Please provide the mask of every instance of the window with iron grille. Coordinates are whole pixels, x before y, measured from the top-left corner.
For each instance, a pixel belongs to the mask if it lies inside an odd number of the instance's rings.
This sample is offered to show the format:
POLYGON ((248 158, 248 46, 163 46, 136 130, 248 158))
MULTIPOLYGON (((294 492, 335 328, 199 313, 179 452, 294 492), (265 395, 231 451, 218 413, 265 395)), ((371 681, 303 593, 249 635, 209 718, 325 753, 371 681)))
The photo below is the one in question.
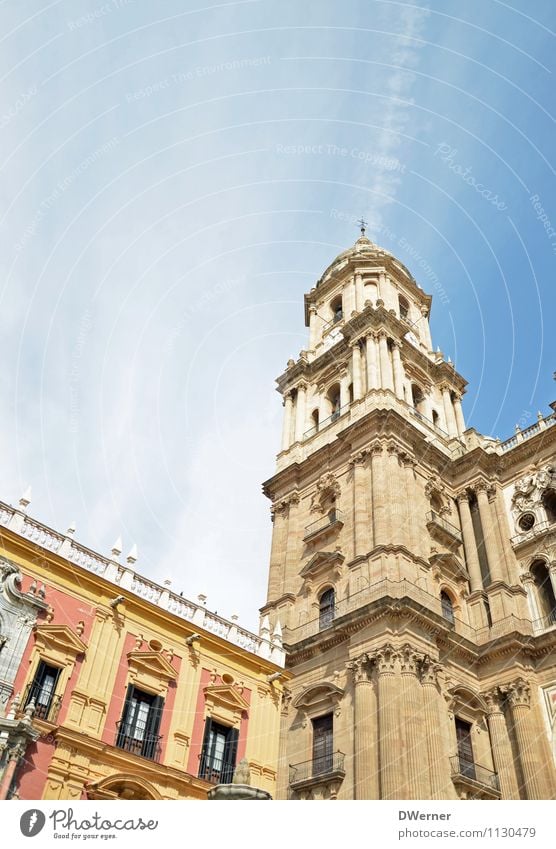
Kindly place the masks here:
POLYGON ((321 775, 331 771, 333 764, 333 715, 330 713, 312 720, 313 732, 313 775, 321 775))
POLYGON ((164 701, 161 696, 155 696, 142 691, 130 684, 128 687, 122 717, 119 723, 116 741, 116 746, 132 753, 154 760, 158 755, 160 739, 159 731, 164 701))
POLYGON ((41 660, 38 666, 33 680, 28 688, 24 702, 24 708, 33 700, 35 704, 35 708, 34 715, 39 718, 47 720, 51 718, 51 714, 54 704, 55 692, 61 671, 61 669, 48 664, 41 660))
POLYGON ((239 733, 236 729, 219 724, 208 717, 205 722, 205 729, 199 769, 199 777, 212 783, 217 784, 231 783, 236 763, 239 733))

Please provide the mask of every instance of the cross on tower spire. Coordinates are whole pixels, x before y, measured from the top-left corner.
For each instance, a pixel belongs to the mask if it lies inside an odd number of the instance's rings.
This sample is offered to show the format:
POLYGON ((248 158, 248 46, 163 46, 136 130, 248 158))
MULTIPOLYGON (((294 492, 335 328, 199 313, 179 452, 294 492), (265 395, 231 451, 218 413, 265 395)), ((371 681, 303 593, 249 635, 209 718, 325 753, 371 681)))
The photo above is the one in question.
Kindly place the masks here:
POLYGON ((365 236, 366 228, 368 226, 368 222, 367 222, 361 217, 358 221, 357 223, 359 224, 362 236, 365 236))

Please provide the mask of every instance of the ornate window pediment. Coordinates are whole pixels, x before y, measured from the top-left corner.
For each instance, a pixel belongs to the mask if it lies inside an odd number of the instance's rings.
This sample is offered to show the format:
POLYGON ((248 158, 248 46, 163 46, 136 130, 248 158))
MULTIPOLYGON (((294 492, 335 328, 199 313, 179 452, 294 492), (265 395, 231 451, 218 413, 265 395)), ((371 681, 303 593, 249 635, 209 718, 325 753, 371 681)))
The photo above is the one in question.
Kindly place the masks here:
POLYGON ((133 651, 127 654, 130 671, 129 682, 140 688, 144 688, 148 692, 165 695, 169 682, 175 680, 177 676, 176 670, 161 653, 152 651, 145 652, 133 651))
POLYGON ((332 577, 338 577, 341 573, 341 568, 345 558, 341 551, 327 552, 319 551, 314 554, 305 566, 300 573, 301 577, 308 579, 318 576, 321 572, 325 571, 332 577))
POLYGON ((344 690, 336 685, 328 682, 322 682, 305 688, 293 701, 293 706, 304 713, 309 716, 314 716, 337 710, 340 702, 344 694, 344 690))
POLYGON ((75 632, 67 625, 59 625, 45 624, 36 627, 35 632, 36 645, 41 655, 63 665, 71 661, 75 661, 77 655, 86 652, 87 646, 75 632))
POLYGON ((458 557, 452 552, 438 552, 434 551, 429 558, 433 571, 433 576, 439 580, 443 576, 459 581, 465 582, 469 580, 469 574, 458 557))
POLYGON ((218 685, 215 684, 204 687, 205 702, 207 714, 211 718, 228 726, 239 728, 243 714, 249 710, 249 704, 236 688, 231 685, 218 685))

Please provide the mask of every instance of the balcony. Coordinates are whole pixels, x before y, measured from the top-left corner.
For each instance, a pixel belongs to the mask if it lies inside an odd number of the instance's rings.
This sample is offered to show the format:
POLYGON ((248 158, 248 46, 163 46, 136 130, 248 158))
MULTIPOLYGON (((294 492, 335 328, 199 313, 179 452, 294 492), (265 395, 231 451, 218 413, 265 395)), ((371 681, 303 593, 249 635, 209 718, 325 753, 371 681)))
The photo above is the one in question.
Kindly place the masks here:
POLYGON ((161 750, 161 736, 155 735, 144 734, 140 737, 141 732, 135 731, 136 736, 123 733, 128 729, 119 722, 117 722, 117 728, 116 747, 130 753, 153 761, 158 762, 161 750))
POLYGON ((231 784, 233 779, 234 771, 234 764, 216 759, 211 760, 209 755, 204 752, 200 756, 201 766, 199 770, 198 777, 214 785, 223 784, 231 784))
POLYGON ((305 541, 312 540, 325 535, 330 532, 341 529, 344 523, 342 512, 338 509, 333 509, 326 515, 305 527, 305 531, 303 539, 305 541))
POLYGON ((426 515, 427 525, 429 532, 443 543, 449 547, 457 546, 462 544, 462 538, 461 531, 454 525, 433 511, 431 511, 426 515))
POLYGON ((450 762, 452 779, 460 798, 471 799, 500 799, 500 790, 498 774, 459 755, 450 757, 450 762))
POLYGON ((340 751, 290 766, 289 782, 292 790, 299 791, 320 784, 336 784, 336 789, 345 776, 344 760, 346 756, 340 751))
POLYGON ((556 527, 554 523, 547 521, 537 522, 528 530, 523 531, 511 538, 511 543, 513 547, 519 546, 526 542, 539 537, 552 529, 556 529, 556 527))
POLYGON ((32 700, 35 705, 33 717, 51 723, 56 723, 57 718, 61 704, 62 696, 49 694, 45 693, 44 685, 38 681, 33 681, 27 686, 22 703, 25 708, 32 700))
POLYGON ((302 439, 304 441, 309 439, 313 436, 325 429, 337 421, 341 417, 350 411, 350 405, 348 404, 336 410, 328 417, 319 422, 318 426, 316 425, 304 433, 302 439))

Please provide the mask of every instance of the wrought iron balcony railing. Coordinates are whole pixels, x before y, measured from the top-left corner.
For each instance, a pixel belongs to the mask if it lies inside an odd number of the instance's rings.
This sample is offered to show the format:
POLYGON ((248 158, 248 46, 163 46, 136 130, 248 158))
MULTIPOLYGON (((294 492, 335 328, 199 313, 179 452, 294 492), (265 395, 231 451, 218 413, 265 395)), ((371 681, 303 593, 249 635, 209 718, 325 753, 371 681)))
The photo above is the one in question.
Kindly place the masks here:
POLYGON ((328 754, 300 763, 294 765, 290 765, 290 772, 289 777, 290 785, 313 780, 320 780, 334 774, 345 775, 344 762, 345 756, 343 752, 337 752, 328 754))
POLYGON ((128 733, 131 729, 127 726, 123 725, 119 721, 117 724, 116 747, 136 755, 158 762, 160 755, 161 747, 160 742, 162 738, 158 735, 151 735, 145 734, 141 737, 136 736, 132 733, 128 733))
POLYGON ((337 509, 333 509, 326 515, 306 526, 305 529, 304 539, 314 535, 338 523, 343 523, 343 515, 341 510, 337 509))
POLYGON ((345 415, 350 409, 350 404, 347 404, 336 410, 328 417, 319 422, 319 424, 314 426, 303 434, 303 442, 334 423, 341 417, 345 415))
POLYGON ((231 784, 233 779, 235 765, 210 756, 209 752, 204 749, 200 756, 200 765, 198 777, 215 785, 220 784, 231 784))
POLYGON ((51 694, 47 693, 42 682, 33 681, 29 683, 25 691, 22 703, 24 709, 30 702, 34 702, 35 706, 33 717, 49 722, 55 723, 57 719, 61 703, 62 695, 51 694))
POLYGON ((497 773, 494 772, 459 755, 455 755, 450 758, 451 772, 452 776, 464 779, 466 778, 476 782, 499 792, 499 781, 497 773))

